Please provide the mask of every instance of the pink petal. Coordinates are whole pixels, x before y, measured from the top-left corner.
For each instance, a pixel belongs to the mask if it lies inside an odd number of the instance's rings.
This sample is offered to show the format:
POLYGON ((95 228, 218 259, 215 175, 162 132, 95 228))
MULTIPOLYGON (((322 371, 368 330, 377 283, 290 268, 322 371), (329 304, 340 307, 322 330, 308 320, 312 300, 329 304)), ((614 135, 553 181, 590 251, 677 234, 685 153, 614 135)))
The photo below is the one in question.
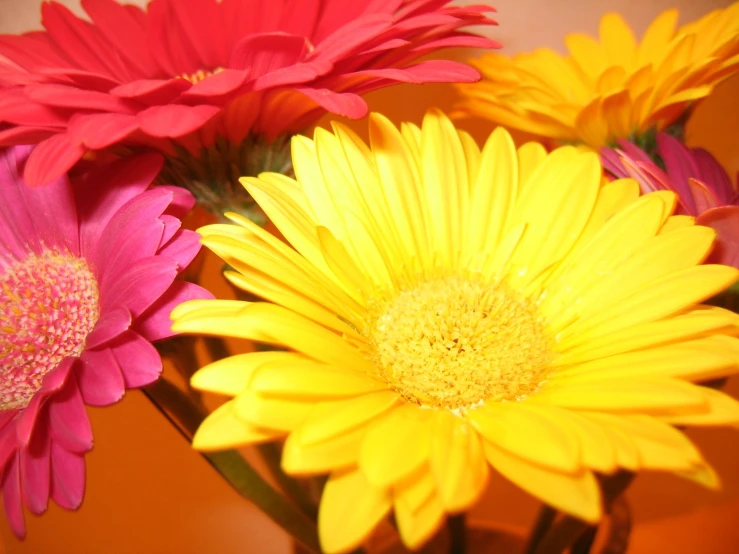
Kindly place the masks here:
POLYGON ((174 138, 183 136, 200 128, 221 111, 219 107, 203 105, 193 107, 181 105, 166 105, 164 106, 156 106, 148 108, 137 115, 140 129, 150 136, 162 138, 167 137, 174 138))
POLYGON ((688 180, 688 185, 697 213, 699 214, 711 208, 718 207, 719 203, 711 188, 703 182, 690 177, 688 180))
POLYGON ((156 348, 148 341, 136 332, 129 330, 118 338, 111 344, 110 348, 122 371, 126 389, 146 386, 157 380, 161 374, 162 368, 162 360, 156 348))
POLYGON ((196 201, 192 193, 180 187, 165 185, 159 185, 159 188, 169 190, 173 195, 172 201, 164 213, 175 217, 181 219, 185 217, 195 207, 196 201))
POLYGON ((87 350, 82 355, 78 375, 79 388, 83 399, 86 404, 96 406, 106 406, 118 402, 123 396, 125 388, 124 380, 119 366, 111 351, 106 348, 101 350, 87 350))
POLYGON ((358 95, 350 93, 337 93, 327 89, 316 89, 299 87, 295 89, 303 94, 331 113, 355 119, 363 117, 367 114, 368 107, 364 100, 358 95))
POLYGON ((167 257, 176 261, 178 266, 178 272, 182 272, 192 261, 201 249, 200 236, 198 233, 188 230, 181 230, 176 233, 175 237, 159 250, 158 254, 167 257))
POLYGON ((173 101, 193 85, 185 79, 179 78, 172 79, 142 79, 121 85, 111 90, 110 94, 118 97, 134 99, 148 105, 154 105, 165 104, 173 101))
POLYGON ((96 114, 76 115, 70 120, 68 134, 75 142, 91 150, 99 150, 123 141, 138 130, 138 123, 135 115, 108 113, 103 114, 96 114))
POLYGON ((61 507, 70 510, 76 510, 81 504, 85 489, 85 465, 83 456, 66 450, 57 443, 52 442, 51 449, 51 498, 61 507))
POLYGON ((153 154, 128 157, 97 168, 86 175, 84 181, 76 182, 74 188, 80 223, 80 243, 81 252, 87 259, 92 255, 102 232, 116 212, 131 199, 140 195, 156 178, 164 162, 161 156, 153 154))
POLYGON ((692 149, 693 157, 698 167, 699 173, 695 177, 706 184, 717 197, 719 204, 729 204, 735 194, 735 190, 727 173, 714 157, 707 151, 703 149, 692 149))
POLYGON ((29 446, 20 450, 21 495, 24 503, 33 514, 41 514, 47 509, 50 489, 50 440, 47 426, 45 423, 42 428, 36 430, 29 446))
POLYGON ((170 241, 175 235, 182 225, 181 220, 176 217, 169 215, 162 214, 158 219, 164 224, 164 228, 160 242, 159 249, 160 249, 170 241))
POLYGON ((739 268, 739 206, 722 206, 705 211, 696 218, 696 223, 700 225, 705 225, 714 229, 717 233, 716 243, 712 252, 707 261, 709 263, 719 263, 739 268))
POLYGON ((15 458, 6 469, 3 479, 2 492, 4 506, 11 529, 16 537, 21 540, 25 538, 26 532, 21 498, 19 461, 15 458))
POLYGON ((93 438, 90 422, 76 379, 70 379, 63 391, 53 397, 48 404, 50 433, 54 440, 69 451, 81 453, 91 449, 93 438))
POLYGON ((106 310, 124 306, 128 308, 135 319, 157 300, 169 287, 176 277, 178 270, 176 262, 168 258, 154 256, 137 261, 125 274, 120 276, 117 283, 108 290, 101 291, 101 309, 106 310))
POLYGON ((42 142, 34 149, 25 167, 24 176, 25 181, 31 186, 45 185, 60 177, 82 158, 86 151, 81 145, 74 141, 66 134, 58 134, 42 142))
POLYGON ((240 41, 233 50, 228 65, 230 69, 239 69, 248 71, 250 78, 254 79, 269 72, 291 66, 303 60, 309 50, 308 41, 303 37, 277 32, 249 35, 240 41))
POLYGON ((672 185, 671 189, 675 191, 681 198, 687 209, 689 214, 696 214, 698 213, 688 185, 688 178, 698 176, 698 168, 689 150, 675 138, 665 133, 659 133, 657 136, 658 150, 660 156, 664 162, 667 174, 672 185))
POLYGON ((150 341, 156 341, 175 335, 171 330, 171 320, 169 316, 173 308, 186 301, 196 299, 212 299, 213 295, 202 287, 185 281, 174 281, 167 291, 135 321, 134 329, 150 341))
POLYGON ((6 412, 10 417, 10 420, 5 422, 4 426, 0 432, 0 475, 12 457, 16 455, 18 448, 17 434, 13 422, 14 419, 17 415, 17 410, 6 412))
POLYGON ((93 330, 88 336, 86 342, 86 348, 94 349, 111 340, 115 338, 125 331, 131 326, 132 318, 130 312, 124 307, 117 308, 103 313, 101 317, 96 324, 93 330))
POLYGON ((42 394, 36 393, 31 399, 26 407, 22 411, 17 419, 16 428, 16 432, 18 441, 21 446, 26 446, 30 443, 31 437, 37 422, 38 416, 45 398, 42 394))

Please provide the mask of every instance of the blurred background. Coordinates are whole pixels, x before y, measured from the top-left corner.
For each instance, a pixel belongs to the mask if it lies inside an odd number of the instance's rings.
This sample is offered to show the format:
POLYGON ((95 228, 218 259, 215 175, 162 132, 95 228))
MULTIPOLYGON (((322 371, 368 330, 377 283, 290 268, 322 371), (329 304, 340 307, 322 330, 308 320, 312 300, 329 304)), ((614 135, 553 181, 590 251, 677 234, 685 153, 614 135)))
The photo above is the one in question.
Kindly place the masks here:
MULTIPOLYGON (((53 505, 42 518, 27 514, 28 538, 22 543, 14 539, 4 519, 0 517, 0 554, 246 554, 280 554, 290 552, 290 541, 275 525, 230 489, 206 463, 139 392, 133 390, 118 405, 103 409, 90 408, 96 447, 87 457, 88 486, 84 502, 79 512, 69 513, 53 505)), ((688 432, 720 474, 724 484, 721 492, 711 492, 676 477, 649 473, 639 476, 627 495, 636 522, 628 554, 739 554, 739 435, 736 431, 704 429, 688 432)), ((497 7, 500 26, 484 30, 504 45, 503 52, 511 54, 544 46, 563 51, 564 34, 577 31, 596 35, 600 17, 609 10, 621 13, 639 37, 651 20, 666 8, 679 8, 681 23, 695 19, 716 8, 728 6, 731 2, 719 0, 515 0, 490 0, 497 7)), ((699 105, 686 130, 689 145, 706 147, 735 176, 739 170, 739 77, 723 83, 712 96, 699 105)), ((455 97, 451 85, 403 85, 368 95, 371 110, 383 112, 396 122, 405 120, 419 123, 427 107, 449 108, 455 97)), ((473 517, 525 531, 539 508, 536 501, 499 478, 493 478, 485 496, 473 512, 473 517)), ((40 29, 40 0, 0 0, 0 33, 16 33, 40 29)), ((469 122, 464 126, 481 142, 493 129, 489 123, 469 122)), ((739 378, 730 380, 726 389, 739 399, 739 378)), ((62 1, 74 11, 82 15, 78 0, 62 1)), ((475 52, 451 52, 448 56, 464 60, 475 52)), ((360 132, 367 124, 361 120, 351 125, 360 132)), ((483 3, 479 0, 458 1, 462 3, 483 3)))

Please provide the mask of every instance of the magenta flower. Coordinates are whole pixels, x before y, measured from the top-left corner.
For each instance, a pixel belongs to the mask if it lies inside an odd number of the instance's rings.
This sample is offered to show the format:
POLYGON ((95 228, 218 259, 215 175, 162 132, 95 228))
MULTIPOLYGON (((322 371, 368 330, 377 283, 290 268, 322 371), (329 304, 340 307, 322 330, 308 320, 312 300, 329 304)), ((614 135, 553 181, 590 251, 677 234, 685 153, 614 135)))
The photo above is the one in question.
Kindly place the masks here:
POLYGON ((618 149, 601 148, 601 156, 605 170, 617 178, 629 177, 637 180, 643 193, 669 189, 678 195, 678 208, 676 213, 695 217, 698 224, 712 227, 717 233, 716 245, 708 260, 709 263, 721 263, 739 268, 739 194, 724 170, 711 154, 702 149, 689 149, 674 137, 661 132, 657 137, 657 153, 664 163, 665 171, 661 168, 642 150, 631 142, 620 140, 618 149))
POLYGON ((76 509, 81 503, 85 486, 84 453, 91 449, 93 439, 85 405, 104 406, 120 401, 126 389, 148 385, 159 377, 163 362, 151 342, 171 336, 169 313, 174 306, 187 299, 211 297, 203 288, 175 279, 199 251, 198 234, 180 228, 180 219, 195 203, 191 195, 178 187, 149 187, 162 165, 161 157, 150 155, 127 159, 90 171, 72 186, 66 176, 38 189, 27 185, 20 176, 32 148, 19 146, 0 154, 0 365, 0 465, 4 506, 12 528, 18 537, 26 535, 22 505, 37 515, 45 511, 50 497, 63 508, 76 509))

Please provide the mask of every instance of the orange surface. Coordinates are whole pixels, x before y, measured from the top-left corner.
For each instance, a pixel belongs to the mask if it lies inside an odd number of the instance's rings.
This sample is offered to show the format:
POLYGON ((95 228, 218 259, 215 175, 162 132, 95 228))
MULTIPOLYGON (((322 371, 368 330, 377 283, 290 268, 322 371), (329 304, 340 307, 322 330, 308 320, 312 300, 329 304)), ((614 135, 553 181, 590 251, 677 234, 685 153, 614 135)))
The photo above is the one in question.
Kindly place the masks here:
MULTIPOLYGON (((139 392, 132 392, 114 408, 90 409, 96 446, 88 458, 88 488, 82 508, 73 514, 52 506, 44 517, 27 516, 28 539, 21 544, 12 537, 4 518, 0 517, 0 553, 14 554, 276 554, 289 552, 289 539, 271 522, 229 488, 159 414, 139 392)), ((728 554, 739 552, 739 439, 736 431, 703 429, 688 432, 723 477, 723 490, 715 494, 672 476, 649 474, 640 476, 628 493, 636 520, 629 554, 728 554)), ((599 15, 607 8, 622 10, 641 26, 671 2, 616 1, 579 4, 573 0, 550 2, 544 0, 496 1, 501 11, 502 32, 493 36, 513 43, 513 50, 560 41, 566 30, 593 30, 599 15)), ((709 148, 735 175, 739 168, 739 111, 735 100, 739 97, 739 77, 721 86, 715 95, 699 106, 688 128, 688 142, 709 148)), ((452 89, 444 85, 403 86, 369 95, 372 109, 386 113, 392 119, 419 122, 427 106, 449 107, 453 99, 452 89)), ((494 479, 487 494, 473 512, 480 518, 521 526, 529 525, 538 503, 502 479, 494 479)), ((726 2, 682 2, 694 16, 726 2)), ((27 0, 1 0, 0 9, 26 13, 27 0)), ((468 128, 479 141, 493 129, 488 123, 468 124, 468 128)), ((729 390, 739 398, 739 377, 729 382, 729 390)), ((0 13, 0 25, 5 31, 14 29, 0 13)), ((352 123, 360 131, 367 123, 352 123)))

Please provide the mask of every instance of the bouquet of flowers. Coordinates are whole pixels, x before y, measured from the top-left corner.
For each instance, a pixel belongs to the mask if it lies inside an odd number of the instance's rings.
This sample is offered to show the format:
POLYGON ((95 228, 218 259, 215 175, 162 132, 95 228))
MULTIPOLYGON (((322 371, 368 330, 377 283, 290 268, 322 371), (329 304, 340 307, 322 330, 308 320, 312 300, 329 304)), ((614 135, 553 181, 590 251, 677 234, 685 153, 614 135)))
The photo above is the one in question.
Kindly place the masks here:
POLYGON ((686 146, 684 129, 695 105, 739 69, 739 3, 678 27, 675 10, 658 16, 639 43, 620 15, 606 14, 598 37, 568 35, 566 56, 544 49, 511 57, 491 52, 468 64, 432 58, 443 47, 497 48, 499 44, 468 29, 494 23, 489 5, 458 5, 447 0, 152 0, 143 8, 110 0, 81 0, 88 20, 51 1, 42 5, 44 31, 0 36, 0 362, 0 482, 7 521, 19 539, 25 536, 24 510, 41 515, 51 500, 70 511, 81 506, 85 487, 85 457, 94 443, 86 406, 114 405, 132 387, 142 391, 232 487, 290 534, 300 552, 516 552, 531 554, 626 552, 629 514, 621 496, 640 470, 666 471, 716 489, 720 478, 682 430, 688 426, 739 426, 739 402, 720 390, 724 379, 738 372, 739 190, 708 150, 686 146), (449 114, 432 108, 420 122, 393 122, 378 112, 369 115, 364 136, 340 121, 315 126, 325 114, 361 119, 369 112, 364 93, 398 83, 456 83, 459 99, 449 114), (497 473, 544 503, 526 541, 509 540, 464 519, 497 473), (231 297, 217 298, 204 286, 202 263, 206 250, 220 259, 231 297), (482 144, 462 128, 469 117, 498 125, 482 144), (236 450, 252 444, 263 461, 261 470, 236 450), (506 127, 541 137, 518 145, 506 127), (183 382, 161 376, 164 361, 177 371, 183 382), (189 228, 194 218, 209 221, 196 231, 189 228))

